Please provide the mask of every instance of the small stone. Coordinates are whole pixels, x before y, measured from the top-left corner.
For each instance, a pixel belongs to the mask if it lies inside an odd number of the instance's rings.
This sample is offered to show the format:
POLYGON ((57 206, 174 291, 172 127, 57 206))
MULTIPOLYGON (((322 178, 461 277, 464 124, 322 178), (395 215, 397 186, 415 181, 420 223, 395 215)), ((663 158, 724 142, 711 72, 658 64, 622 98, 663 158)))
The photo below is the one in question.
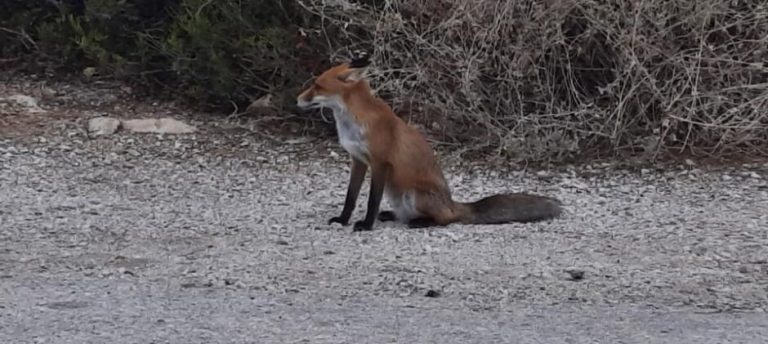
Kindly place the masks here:
POLYGON ((425 293, 425 297, 436 298, 441 296, 441 293, 438 291, 431 289, 425 293))
POLYGON ((53 98, 57 96, 57 92, 53 89, 49 87, 45 86, 41 86, 40 89, 40 95, 44 98, 53 98))
POLYGON ((89 303, 82 301, 71 300, 73 301, 66 301, 52 302, 43 304, 46 308, 57 310, 67 310, 83 308, 89 307, 90 305, 89 303))
POLYGON ((120 126, 120 122, 118 119, 107 117, 97 117, 89 120, 88 125, 88 132, 93 136, 110 135, 116 132, 120 126))
POLYGON ((728 181, 732 180, 732 177, 729 175, 722 175, 721 179, 724 181, 728 181))
POLYGON ((585 276, 585 272, 583 269, 575 268, 568 268, 564 270, 567 275, 568 275, 567 279, 573 281, 578 281, 582 280, 585 276))
POLYGON ((587 190, 589 189, 589 185, 584 182, 580 180, 565 180, 564 179, 563 184, 568 187, 581 190, 587 190))
POLYGON ((274 107, 272 100, 273 96, 270 94, 268 94, 254 101, 246 108, 245 113, 251 113, 258 112, 264 109, 270 109, 274 107))
POLYGON ((9 97, 4 98, 0 98, 0 101, 12 102, 18 105, 26 108, 28 112, 33 113, 41 113, 46 111, 39 107, 39 103, 37 99, 27 95, 17 94, 18 95, 13 95, 9 97))
POLYGON ((127 269, 124 267, 120 267, 119 269, 118 267, 118 272, 121 274, 132 276, 136 276, 135 275, 132 271, 127 269))
POLYGON ((738 270, 741 273, 749 273, 750 270, 748 266, 744 265, 743 265, 739 267, 738 270))
POLYGON ((137 133, 147 133, 170 134, 179 134, 192 133, 196 131, 196 128, 185 123, 172 118, 161 118, 159 119, 140 119, 126 120, 122 122, 122 126, 126 130, 137 133))
POLYGON ((90 78, 97 74, 97 69, 94 67, 85 67, 82 72, 85 77, 90 78))

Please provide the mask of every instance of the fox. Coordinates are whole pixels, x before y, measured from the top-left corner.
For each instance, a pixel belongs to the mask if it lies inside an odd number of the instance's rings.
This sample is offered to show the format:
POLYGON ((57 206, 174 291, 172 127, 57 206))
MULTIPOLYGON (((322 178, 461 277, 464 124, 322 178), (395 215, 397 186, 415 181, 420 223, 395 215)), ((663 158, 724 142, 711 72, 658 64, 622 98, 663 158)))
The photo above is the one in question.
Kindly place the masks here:
POLYGON ((332 110, 339 142, 351 159, 349 182, 341 214, 328 219, 328 225, 335 223, 348 226, 367 172, 371 170, 370 188, 365 218, 354 223, 353 231, 371 231, 377 218, 380 222, 395 221, 406 224, 410 228, 422 228, 436 226, 445 226, 453 223, 472 224, 497 224, 541 221, 558 217, 562 211, 562 203, 556 198, 526 193, 512 193, 492 195, 473 202, 464 203, 453 200, 451 192, 434 151, 423 134, 400 118, 385 101, 374 94, 364 73, 371 63, 368 53, 359 53, 349 61, 331 67, 312 80, 311 84, 297 95, 297 107, 303 111, 325 108, 332 110), (379 212, 383 195, 393 209, 379 212))

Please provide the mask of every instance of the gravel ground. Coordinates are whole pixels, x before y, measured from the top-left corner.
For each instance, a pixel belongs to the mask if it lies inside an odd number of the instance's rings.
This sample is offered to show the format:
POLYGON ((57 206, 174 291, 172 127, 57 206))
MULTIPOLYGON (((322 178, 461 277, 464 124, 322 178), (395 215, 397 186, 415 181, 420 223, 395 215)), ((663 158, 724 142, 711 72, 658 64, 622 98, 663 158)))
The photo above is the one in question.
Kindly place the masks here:
MULTIPOLYGON (((768 334, 768 165, 752 165, 713 171, 688 165, 677 169, 622 171, 599 165, 548 171, 507 170, 496 173, 444 159, 456 198, 468 201, 494 192, 522 190, 557 196, 568 209, 561 218, 543 223, 475 226, 455 225, 418 231, 393 223, 378 223, 374 232, 353 234, 350 228, 324 224, 341 210, 347 180, 346 161, 337 146, 297 140, 279 146, 230 127, 177 137, 127 134, 91 139, 82 132, 83 118, 68 117, 43 136, 0 139, 0 343, 466 343, 470 342, 565 343, 763 343, 768 334)), ((363 193, 355 217, 364 215, 363 193)), ((216 126, 190 118, 197 126, 216 126)))

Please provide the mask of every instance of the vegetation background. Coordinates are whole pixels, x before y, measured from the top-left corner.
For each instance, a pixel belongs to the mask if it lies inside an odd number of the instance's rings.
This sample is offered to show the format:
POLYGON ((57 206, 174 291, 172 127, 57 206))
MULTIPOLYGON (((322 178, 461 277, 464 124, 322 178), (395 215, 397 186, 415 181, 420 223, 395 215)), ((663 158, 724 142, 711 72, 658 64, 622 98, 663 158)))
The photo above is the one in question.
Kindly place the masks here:
POLYGON ((202 106, 243 108, 254 100, 271 94, 279 111, 290 114, 295 94, 316 73, 360 48, 373 52, 372 84, 403 118, 420 125, 442 144, 461 150, 505 155, 524 160, 567 161, 575 158, 628 154, 650 159, 670 153, 716 156, 768 155, 768 3, 761 0, 606 0, 358 0, 4 0, 0 2, 0 69, 28 72, 37 71, 60 75, 86 70, 140 84, 167 97, 181 98, 202 106))

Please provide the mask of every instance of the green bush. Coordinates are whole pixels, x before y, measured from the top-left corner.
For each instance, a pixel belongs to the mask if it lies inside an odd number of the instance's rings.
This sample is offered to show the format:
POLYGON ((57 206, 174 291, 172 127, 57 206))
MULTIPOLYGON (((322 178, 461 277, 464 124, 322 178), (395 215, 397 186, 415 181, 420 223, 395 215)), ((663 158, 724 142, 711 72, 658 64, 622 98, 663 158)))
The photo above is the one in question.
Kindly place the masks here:
POLYGON ((237 1, 222 1, 215 3, 204 0, 185 0, 172 20, 162 33, 150 32, 140 35, 139 46, 142 64, 154 69, 167 71, 184 86, 185 95, 195 97, 201 96, 209 102, 232 99, 243 100, 258 94, 271 94, 282 91, 288 82, 298 80, 296 69, 292 64, 295 34, 296 10, 291 1, 258 0, 245 2, 237 1))
POLYGON ((146 80, 168 86, 163 89, 181 90, 181 95, 204 104, 245 104, 251 99, 267 94, 280 96, 295 92, 298 85, 309 77, 318 63, 306 63, 306 57, 313 56, 316 61, 325 59, 318 45, 306 44, 297 48, 300 27, 311 25, 311 15, 301 9, 295 1, 285 0, 220 1, 200 0, 153 1, 97 0, 66 1, 53 5, 48 1, 22 1, 3 2, 0 26, 4 28, 0 53, 7 58, 31 53, 46 64, 75 70, 86 67, 96 67, 102 74, 146 80))
POLYGON ((150 1, 98 0, 64 1, 37 1, 11 0, 4 3, 0 17, 0 26, 5 27, 8 34, 2 38, 3 43, 0 53, 4 56, 16 56, 28 53, 37 53, 37 57, 48 62, 60 62, 62 66, 73 67, 81 67, 87 65, 95 65, 107 71, 119 73, 130 67, 134 57, 138 32, 146 31, 154 27, 161 27, 162 23, 152 21, 152 15, 141 16, 139 5, 150 1))

